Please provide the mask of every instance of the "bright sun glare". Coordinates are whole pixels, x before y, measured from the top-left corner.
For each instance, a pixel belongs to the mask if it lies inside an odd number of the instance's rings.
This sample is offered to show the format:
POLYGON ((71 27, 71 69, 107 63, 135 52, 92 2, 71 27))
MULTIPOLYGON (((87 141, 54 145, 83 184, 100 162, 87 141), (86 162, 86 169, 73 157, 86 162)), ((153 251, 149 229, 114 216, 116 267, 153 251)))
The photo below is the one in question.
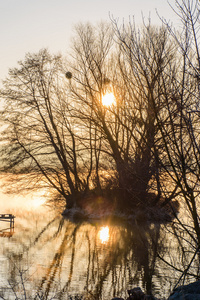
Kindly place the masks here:
POLYGON ((115 97, 113 93, 106 93, 102 98, 102 104, 105 106, 112 106, 110 105, 115 104, 115 97))
POLYGON ((102 227, 99 232, 99 237, 101 241, 101 243, 106 243, 109 239, 109 227, 107 226, 103 227, 102 227))

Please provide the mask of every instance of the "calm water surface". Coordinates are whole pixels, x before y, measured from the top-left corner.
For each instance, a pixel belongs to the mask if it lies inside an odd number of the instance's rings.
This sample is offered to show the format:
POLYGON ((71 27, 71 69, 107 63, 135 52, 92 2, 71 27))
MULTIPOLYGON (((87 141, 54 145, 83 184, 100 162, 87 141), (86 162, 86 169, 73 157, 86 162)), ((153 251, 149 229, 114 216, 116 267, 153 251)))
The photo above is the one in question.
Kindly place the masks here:
MULTIPOLYGON (((79 296, 83 296, 87 299, 110 299, 114 297, 127 297, 127 289, 139 286, 146 292, 152 292, 156 296, 163 299, 168 296, 170 292, 177 283, 179 279, 183 280, 182 271, 189 263, 194 251, 188 243, 188 237, 184 237, 185 233, 178 229, 176 223, 165 225, 154 224, 144 225, 135 224, 131 225, 121 221, 75 222, 65 219, 59 214, 50 210, 46 207, 41 206, 45 199, 40 194, 13 197, 1 194, 0 213, 11 213, 16 216, 15 221, 14 233, 7 237, 5 233, 11 231, 5 229, 9 224, 0 222, 0 293, 2 299, 75 299, 79 296)), ((198 260, 193 259, 190 269, 190 274, 197 273, 198 260)), ((190 276, 183 278, 187 281, 194 277, 190 276)))

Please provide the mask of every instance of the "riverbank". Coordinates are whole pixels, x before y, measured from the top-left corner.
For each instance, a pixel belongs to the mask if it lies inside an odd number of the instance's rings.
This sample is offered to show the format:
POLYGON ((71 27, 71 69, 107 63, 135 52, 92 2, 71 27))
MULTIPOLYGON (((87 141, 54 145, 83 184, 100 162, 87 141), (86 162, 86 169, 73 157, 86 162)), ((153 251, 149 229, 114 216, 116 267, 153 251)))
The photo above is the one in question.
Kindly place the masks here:
MULTIPOLYGON (((180 286, 174 290, 171 294, 167 299, 168 300, 199 300, 200 298, 200 280, 193 283, 187 284, 189 285, 184 285, 180 286)), ((152 295, 147 295, 142 291, 140 287, 137 287, 127 291, 128 295, 129 295, 128 298, 119 298, 117 297, 111 299, 113 300, 165 300, 163 299, 159 299, 155 297, 152 295)))

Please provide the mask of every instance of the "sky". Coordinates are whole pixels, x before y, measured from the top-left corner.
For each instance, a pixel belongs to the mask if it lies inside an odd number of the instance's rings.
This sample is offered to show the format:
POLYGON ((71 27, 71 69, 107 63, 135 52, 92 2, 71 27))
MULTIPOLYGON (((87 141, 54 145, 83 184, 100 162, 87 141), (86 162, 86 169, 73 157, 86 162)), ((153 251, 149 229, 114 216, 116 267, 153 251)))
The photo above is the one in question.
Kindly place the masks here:
MULTIPOLYGON (((42 48, 48 48, 51 53, 61 53, 66 54, 70 46, 70 40, 73 35, 73 26, 80 22, 90 22, 94 25, 101 21, 110 21, 109 14, 120 21, 128 21, 130 17, 134 16, 135 20, 138 24, 142 22, 142 14, 147 21, 150 14, 152 24, 162 24, 156 12, 156 9, 160 16, 173 21, 174 15, 167 1, 168 0, 83 0, 0 0, 0 86, 2 81, 6 77, 9 68, 16 67, 18 61, 24 58, 25 54, 29 52, 37 52, 42 48)), ((169 0, 172 4, 174 0, 169 0)))

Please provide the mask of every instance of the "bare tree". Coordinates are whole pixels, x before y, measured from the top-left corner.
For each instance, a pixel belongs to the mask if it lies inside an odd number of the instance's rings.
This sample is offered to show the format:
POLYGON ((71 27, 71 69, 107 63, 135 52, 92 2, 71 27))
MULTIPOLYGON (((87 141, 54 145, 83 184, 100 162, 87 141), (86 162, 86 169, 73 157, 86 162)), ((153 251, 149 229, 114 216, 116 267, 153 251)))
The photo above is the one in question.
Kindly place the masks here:
MULTIPOLYGON (((170 159, 176 145, 178 149, 182 136, 184 141, 188 131, 188 118, 181 113, 181 125, 185 122, 185 126, 179 126, 179 110, 183 105, 180 94, 182 85, 180 74, 177 70, 182 65, 175 53, 176 48, 170 39, 167 29, 163 27, 157 28, 150 24, 145 25, 138 31, 134 23, 130 23, 121 27, 113 20, 113 26, 104 23, 97 27, 87 24, 77 26, 76 30, 77 34, 74 39, 72 56, 68 62, 67 69, 60 56, 51 56, 45 49, 34 55, 28 54, 18 69, 10 70, 9 76, 5 81, 0 96, 7 102, 2 114, 2 118, 7 124, 4 134, 5 145, 2 149, 4 160, 2 170, 20 174, 29 174, 28 178, 38 186, 42 182, 47 186, 51 186, 63 197, 67 200, 69 206, 76 204, 78 198, 84 197, 91 189, 102 195, 107 185, 113 192, 112 199, 120 208, 127 209, 136 205, 146 206, 147 202, 155 204, 163 194, 169 202, 179 191, 176 179, 172 189, 167 189, 162 177, 170 176, 173 165, 170 159), (106 107, 102 101, 102 97, 108 92, 112 92, 115 97, 115 104, 106 107), (111 185, 103 177, 103 173, 108 178, 115 178, 111 185), (169 152, 168 145, 172 148, 169 152), (175 142, 178 136, 179 141, 175 142), (65 72, 69 81, 65 77, 65 72)), ((194 129, 190 137, 194 139, 194 129)))
MULTIPOLYGON (((200 113, 199 106, 199 72, 200 68, 199 51, 199 30, 200 26, 199 17, 200 12, 199 7, 199 2, 186 0, 180 1, 176 0, 174 9, 179 17, 182 24, 182 30, 181 34, 176 32, 170 24, 163 20, 168 29, 169 33, 176 43, 180 59, 178 73, 173 79, 172 84, 172 94, 166 93, 165 98, 165 119, 163 119, 156 113, 156 117, 159 125, 159 129, 165 153, 165 161, 162 162, 162 166, 168 174, 171 182, 175 185, 181 196, 181 200, 185 202, 188 211, 192 219, 193 227, 197 244, 200 245, 200 231, 198 211, 199 195, 200 154, 199 143, 199 117, 200 113)), ((186 228, 184 222, 179 220, 182 226, 186 228)))
POLYGON ((84 151, 76 137, 76 127, 75 120, 71 112, 72 106, 67 94, 68 90, 65 81, 66 81, 61 56, 51 56, 46 50, 42 50, 37 54, 27 54, 24 61, 19 62, 19 68, 12 69, 9 73, 9 77, 4 81, 4 88, 1 92, 1 97, 7 103, 1 115, 6 125, 2 140, 6 142, 2 147, 1 151, 3 158, 3 163, 2 170, 11 172, 18 175, 17 182, 20 178, 19 173, 23 178, 23 182, 28 179, 32 186, 41 186, 52 187, 67 200, 69 206, 75 204, 78 193, 83 192, 86 188, 86 182, 79 172, 84 166, 84 151))
POLYGON ((170 81, 167 73, 174 64, 174 49, 165 27, 157 28, 150 25, 145 26, 138 32, 135 24, 130 23, 128 27, 119 28, 117 23, 113 21, 113 29, 104 25, 96 28, 89 25, 77 27, 77 35, 74 40, 73 53, 74 61, 70 62, 74 80, 72 87, 72 96, 76 104, 76 108, 80 107, 79 114, 86 123, 91 125, 93 130, 93 139, 101 141, 100 153, 101 163, 110 159, 114 163, 117 176, 119 193, 126 200, 127 208, 137 203, 145 203, 154 184, 154 191, 157 196, 154 202, 160 199, 161 193, 161 186, 157 145, 161 147, 158 135, 158 129, 155 110, 161 112, 163 103, 160 99, 162 91, 161 86, 165 82, 165 87, 169 89, 170 81), (115 94, 116 104, 109 107, 102 105, 102 98, 107 89, 115 94), (96 135, 94 139, 94 131, 96 135))
POLYGON ((138 189, 140 198, 146 199, 147 193, 151 190, 150 179, 153 184, 152 178, 157 183, 155 189, 158 201, 161 195, 161 184, 157 149, 160 145, 157 122, 155 112, 155 110, 160 113, 163 109, 162 96, 162 90, 163 82, 169 90, 170 83, 168 73, 171 65, 174 65, 175 58, 173 45, 169 39, 168 33, 164 27, 156 28, 150 24, 144 25, 140 30, 136 27, 134 22, 130 22, 128 26, 123 25, 120 29, 117 23, 113 21, 118 39, 118 41, 121 52, 119 60, 120 66, 121 76, 123 80, 123 84, 126 88, 128 92, 127 100, 129 104, 127 108, 127 117, 133 125, 128 129, 131 136, 131 148, 134 144, 134 149, 130 153, 130 157, 132 161, 131 166, 131 173, 133 178, 132 183, 134 193, 138 189))

